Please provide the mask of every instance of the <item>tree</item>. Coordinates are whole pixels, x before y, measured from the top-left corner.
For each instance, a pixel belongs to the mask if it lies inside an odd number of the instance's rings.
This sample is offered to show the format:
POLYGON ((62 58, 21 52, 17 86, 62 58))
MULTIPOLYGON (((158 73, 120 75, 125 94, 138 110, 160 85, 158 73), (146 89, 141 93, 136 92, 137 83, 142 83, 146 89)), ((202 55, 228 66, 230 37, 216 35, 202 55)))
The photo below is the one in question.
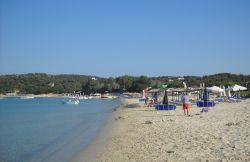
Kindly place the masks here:
POLYGON ((124 91, 128 90, 131 90, 132 84, 134 80, 134 77, 133 77, 126 75, 125 76, 119 77, 117 78, 117 82, 120 86, 120 90, 122 91, 126 90, 124 91))
POLYGON ((144 89, 150 86, 150 80, 145 76, 141 76, 136 80, 134 80, 134 81, 131 88, 136 92, 140 92, 144 89))
POLYGON ((89 79, 85 85, 85 86, 82 87, 82 90, 85 94, 96 93, 101 91, 101 88, 103 88, 103 84, 101 83, 97 80, 89 79))
MULTIPOLYGON (((87 94, 98 92, 103 92, 107 91, 112 92, 121 92, 125 90, 131 92, 141 92, 145 88, 150 86, 156 88, 165 83, 174 88, 183 87, 182 81, 178 81, 177 77, 170 77, 166 76, 156 77, 151 77, 149 78, 145 76, 135 77, 127 75, 115 78, 106 78, 94 77, 94 80, 92 76, 78 75, 50 75, 39 73, 35 73, 33 74, 11 75, 0 75, 0 93, 3 94, 10 92, 18 91, 21 93, 32 93, 36 94, 47 93, 70 93, 81 90, 87 94), (52 87, 50 83, 54 83, 52 87), (170 82, 169 80, 173 80, 170 82)), ((243 86, 247 86, 248 90, 245 94, 250 94, 250 75, 243 75, 224 73, 212 75, 202 76, 185 76, 185 81, 189 87, 200 86, 200 83, 204 83, 208 86, 216 85, 218 86, 222 85, 227 86, 238 84, 243 86)))

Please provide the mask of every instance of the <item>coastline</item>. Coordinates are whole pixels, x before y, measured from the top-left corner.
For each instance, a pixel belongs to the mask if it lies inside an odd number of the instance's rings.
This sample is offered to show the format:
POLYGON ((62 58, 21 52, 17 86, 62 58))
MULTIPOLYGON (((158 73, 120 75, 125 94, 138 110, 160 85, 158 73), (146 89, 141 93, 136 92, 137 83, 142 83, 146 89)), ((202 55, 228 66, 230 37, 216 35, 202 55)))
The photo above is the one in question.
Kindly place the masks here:
POLYGON ((122 109, 116 122, 113 129, 112 136, 105 149, 98 157, 98 162, 128 161, 143 161, 147 162, 170 161, 240 161, 250 161, 250 104, 250 99, 248 99, 238 103, 221 103, 212 108, 210 112, 206 113, 200 113, 201 109, 196 107, 196 105, 191 105, 190 114, 192 116, 184 116, 180 106, 179 105, 175 111, 156 111, 152 108, 138 107, 122 109))
POLYGON ((172 161, 250 161, 250 98, 237 103, 220 103, 214 107, 207 113, 201 113, 199 108, 193 104, 190 107, 190 116, 184 116, 181 106, 177 106, 176 111, 157 111, 153 108, 143 107, 143 103, 140 103, 138 99, 134 98, 132 99, 121 99, 119 107, 113 109, 113 111, 109 112, 103 123, 101 128, 97 133, 93 140, 81 151, 75 153, 69 162, 92 162, 96 161, 100 162, 127 161, 146 161, 144 162, 172 161))
MULTIPOLYGON (((52 94, 24 94, 8 95, 0 94, 0 97, 3 98, 9 98, 24 97, 39 98, 78 98, 74 96, 68 96, 64 94, 56 94, 50 93, 52 94)), ((86 98, 89 99, 115 99, 118 97, 116 96, 105 96, 103 97, 99 96, 95 97, 91 96, 91 98, 86 98)), ((82 99, 87 99, 85 98, 79 98, 82 99)), ((84 97, 86 96, 82 96, 80 97, 84 97)))
POLYGON ((97 161, 102 152, 104 152, 106 149, 107 144, 110 142, 114 129, 116 126, 116 122, 117 118, 121 112, 123 107, 121 102, 119 107, 113 109, 113 110, 107 117, 102 127, 94 138, 91 142, 92 143, 88 144, 86 148, 85 148, 81 151, 75 154, 69 161, 70 162, 92 162, 97 161))

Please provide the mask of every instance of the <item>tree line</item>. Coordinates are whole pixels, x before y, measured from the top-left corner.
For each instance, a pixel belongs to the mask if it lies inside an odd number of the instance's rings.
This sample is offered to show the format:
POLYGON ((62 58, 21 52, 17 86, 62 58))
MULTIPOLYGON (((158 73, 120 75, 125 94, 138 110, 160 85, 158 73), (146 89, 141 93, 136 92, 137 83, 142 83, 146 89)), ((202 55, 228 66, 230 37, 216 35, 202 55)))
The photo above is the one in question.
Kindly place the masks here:
POLYGON ((31 73, 33 74, 9 75, 0 75, 0 93, 5 94, 11 92, 17 92, 21 94, 43 94, 54 93, 58 94, 67 93, 71 93, 75 91, 82 91, 86 94, 94 93, 99 92, 97 93, 112 92, 140 92, 147 87, 159 88, 162 84, 166 84, 170 87, 176 88, 183 87, 183 80, 187 85, 189 87, 199 87, 202 82, 207 86, 219 85, 230 86, 236 84, 247 86, 249 93, 250 79, 250 75, 241 75, 226 73, 217 74, 213 75, 199 76, 184 76, 183 78, 168 76, 153 77, 141 76, 138 77, 126 75, 117 77, 101 78, 103 77, 80 75, 52 75, 41 73, 31 73))

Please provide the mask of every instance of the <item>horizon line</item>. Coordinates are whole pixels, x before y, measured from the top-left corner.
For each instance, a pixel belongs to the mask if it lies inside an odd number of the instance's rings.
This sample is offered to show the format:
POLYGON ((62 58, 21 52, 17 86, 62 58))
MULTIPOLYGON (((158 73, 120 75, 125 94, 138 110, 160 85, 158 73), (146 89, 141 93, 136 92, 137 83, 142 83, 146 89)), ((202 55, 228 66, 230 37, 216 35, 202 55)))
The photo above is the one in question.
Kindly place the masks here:
POLYGON ((151 78, 164 77, 191 77, 189 76, 197 77, 201 77, 215 75, 224 74, 241 75, 249 76, 250 74, 238 73, 223 72, 210 74, 196 75, 165 75, 151 76, 140 74, 142 75, 134 75, 124 74, 117 76, 101 76, 88 74, 84 74, 68 73, 53 73, 37 72, 31 72, 27 73, 12 73, 0 74, 0 76, 11 75, 23 75, 34 74, 38 74, 55 75, 68 75, 85 76, 91 77, 108 78, 114 78, 126 76, 136 77, 140 77, 143 76, 151 78))

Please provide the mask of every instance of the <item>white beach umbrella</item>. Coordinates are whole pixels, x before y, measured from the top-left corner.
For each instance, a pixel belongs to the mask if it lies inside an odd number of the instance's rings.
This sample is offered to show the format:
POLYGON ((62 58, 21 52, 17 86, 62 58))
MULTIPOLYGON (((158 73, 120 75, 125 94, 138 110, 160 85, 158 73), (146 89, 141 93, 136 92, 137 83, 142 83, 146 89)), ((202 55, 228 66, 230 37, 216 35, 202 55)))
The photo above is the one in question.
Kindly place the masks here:
POLYGON ((247 90, 247 88, 236 84, 237 85, 235 85, 226 89, 229 91, 240 91, 247 90))
POLYGON ((223 92, 223 89, 220 88, 216 86, 212 86, 214 87, 209 87, 206 89, 210 92, 216 93, 220 93, 223 92))
POLYGON ((142 93, 142 98, 145 99, 146 97, 145 90, 143 90, 142 93))
POLYGON ((221 96, 226 96, 225 86, 222 86, 223 92, 222 91, 221 96))

